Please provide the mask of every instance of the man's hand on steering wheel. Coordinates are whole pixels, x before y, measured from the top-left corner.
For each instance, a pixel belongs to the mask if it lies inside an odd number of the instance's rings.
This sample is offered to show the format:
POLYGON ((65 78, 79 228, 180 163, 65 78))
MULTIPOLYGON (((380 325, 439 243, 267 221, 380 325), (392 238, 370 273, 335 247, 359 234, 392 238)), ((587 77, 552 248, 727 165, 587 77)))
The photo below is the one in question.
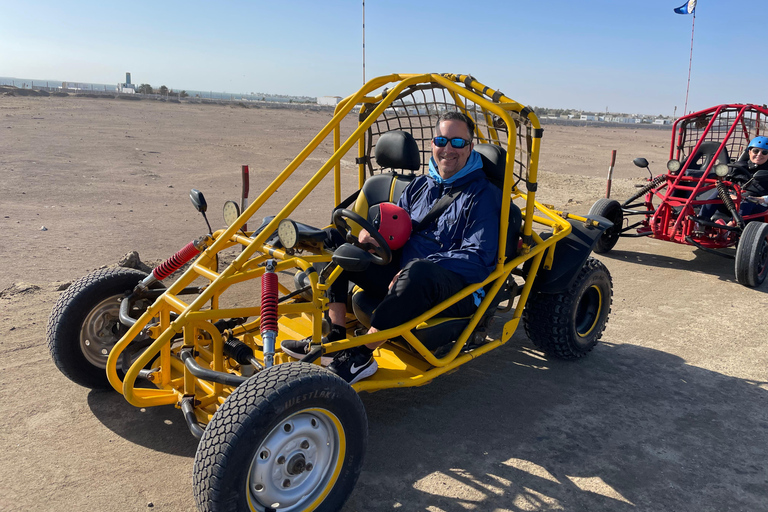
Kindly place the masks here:
POLYGON ((367 251, 373 250, 373 263, 379 265, 386 265, 392 260, 392 253, 390 248, 383 236, 365 219, 356 213, 346 209, 336 209, 333 214, 333 221, 336 228, 345 238, 346 241, 367 251), (359 225, 362 229, 359 236, 354 235, 346 219, 348 219, 359 225))
POLYGON ((379 245, 375 238, 373 238, 369 232, 365 229, 361 229, 360 233, 358 235, 358 239, 360 244, 364 245, 369 244, 373 246, 371 249, 372 250, 379 245))

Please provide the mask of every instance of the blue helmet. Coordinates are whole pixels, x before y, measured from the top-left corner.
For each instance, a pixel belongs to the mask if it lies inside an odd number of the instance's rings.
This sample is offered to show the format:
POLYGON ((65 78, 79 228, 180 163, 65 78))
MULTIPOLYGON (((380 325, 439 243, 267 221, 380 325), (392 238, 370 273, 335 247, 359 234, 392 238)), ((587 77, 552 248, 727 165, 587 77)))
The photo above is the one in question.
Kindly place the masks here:
POLYGON ((749 142, 748 148, 756 147, 761 149, 768 150, 768 137, 764 136, 756 136, 749 142))

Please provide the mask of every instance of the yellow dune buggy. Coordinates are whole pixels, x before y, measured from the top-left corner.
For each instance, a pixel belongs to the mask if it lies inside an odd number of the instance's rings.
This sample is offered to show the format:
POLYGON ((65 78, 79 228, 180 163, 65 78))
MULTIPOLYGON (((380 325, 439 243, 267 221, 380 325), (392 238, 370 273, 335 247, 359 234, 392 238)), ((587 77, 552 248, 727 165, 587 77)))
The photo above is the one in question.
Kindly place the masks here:
MULTIPOLYGON (((134 269, 102 269, 73 283, 56 304, 47 327, 48 344, 55 364, 72 381, 91 388, 112 387, 138 408, 174 404, 182 412, 192 433, 200 439, 194 465, 194 495, 200 511, 339 510, 348 497, 361 471, 367 440, 367 417, 357 392, 421 385, 509 341, 522 319, 530 340, 548 355, 575 360, 591 350, 602 335, 611 308, 612 280, 604 265, 590 256, 594 244, 612 223, 601 217, 578 217, 537 202, 537 167, 542 131, 534 111, 464 74, 392 75, 373 79, 339 103, 330 122, 241 214, 235 201, 224 204, 226 228, 200 236, 147 275, 134 269), (376 235, 370 223, 369 210, 381 202, 395 202, 412 178, 427 169, 437 116, 446 111, 461 111, 476 121, 476 151, 481 154, 487 179, 502 190, 498 255, 491 275, 399 327, 365 335, 375 303, 361 289, 352 290, 346 340, 327 342, 327 290, 345 269, 372 271, 389 257, 385 248, 372 255, 356 238, 361 226, 376 235), (350 386, 319 363, 338 351, 387 339, 374 353, 379 369, 374 375, 350 386), (329 225, 311 226, 291 219, 312 191, 331 180, 336 210, 328 213, 329 225), (463 318, 447 318, 442 311, 481 288, 486 292, 474 315, 463 318), (307 182, 295 172, 326 140, 332 141, 333 152, 307 182), (227 296, 248 283, 261 292, 249 307, 227 307, 227 296), (281 341, 312 338, 311 351, 299 362, 281 350, 281 341), (296 195, 278 211, 265 212, 264 204, 278 190, 293 186, 296 195), (346 243, 334 249, 323 243, 326 229, 333 226, 344 234, 346 243), (505 320, 499 338, 491 339, 488 328, 496 315, 505 320), (219 254, 231 248, 238 255, 227 268, 219 269, 219 254), (167 288, 160 282, 190 260, 191 266, 167 288), (357 122, 351 133, 342 134, 342 121, 353 115, 357 122), (265 219, 256 230, 244 229, 253 217, 265 219), (354 157, 354 173, 342 173, 343 158, 348 167, 354 157), (287 284, 277 278, 285 273, 296 274, 287 284), (343 184, 357 192, 343 199, 343 184)), ((190 196, 195 207, 205 215, 207 205, 201 192, 193 190, 190 196)))

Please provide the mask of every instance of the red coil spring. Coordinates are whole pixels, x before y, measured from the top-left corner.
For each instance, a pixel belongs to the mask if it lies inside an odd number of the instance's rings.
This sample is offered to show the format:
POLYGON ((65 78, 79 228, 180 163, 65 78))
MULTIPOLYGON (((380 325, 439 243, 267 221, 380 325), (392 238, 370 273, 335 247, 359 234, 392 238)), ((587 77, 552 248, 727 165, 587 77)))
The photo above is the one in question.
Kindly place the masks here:
POLYGON ((276 273, 272 272, 265 272, 262 277, 261 290, 261 333, 268 331, 278 331, 277 322, 278 290, 278 279, 276 273))
POLYGON ((153 276, 158 280, 163 280, 175 271, 182 267, 186 263, 197 255, 200 251, 194 246, 194 242, 190 242, 175 254, 169 258, 153 270, 153 276))

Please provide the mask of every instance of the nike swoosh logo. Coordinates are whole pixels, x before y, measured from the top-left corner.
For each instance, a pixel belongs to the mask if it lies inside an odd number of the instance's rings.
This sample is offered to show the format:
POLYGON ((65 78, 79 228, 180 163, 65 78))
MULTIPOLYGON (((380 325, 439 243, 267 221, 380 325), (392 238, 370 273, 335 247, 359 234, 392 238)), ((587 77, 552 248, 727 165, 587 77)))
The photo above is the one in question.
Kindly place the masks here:
POLYGON ((350 372, 353 376, 354 375, 357 373, 367 365, 357 366, 356 367, 353 363, 350 368, 350 372))

